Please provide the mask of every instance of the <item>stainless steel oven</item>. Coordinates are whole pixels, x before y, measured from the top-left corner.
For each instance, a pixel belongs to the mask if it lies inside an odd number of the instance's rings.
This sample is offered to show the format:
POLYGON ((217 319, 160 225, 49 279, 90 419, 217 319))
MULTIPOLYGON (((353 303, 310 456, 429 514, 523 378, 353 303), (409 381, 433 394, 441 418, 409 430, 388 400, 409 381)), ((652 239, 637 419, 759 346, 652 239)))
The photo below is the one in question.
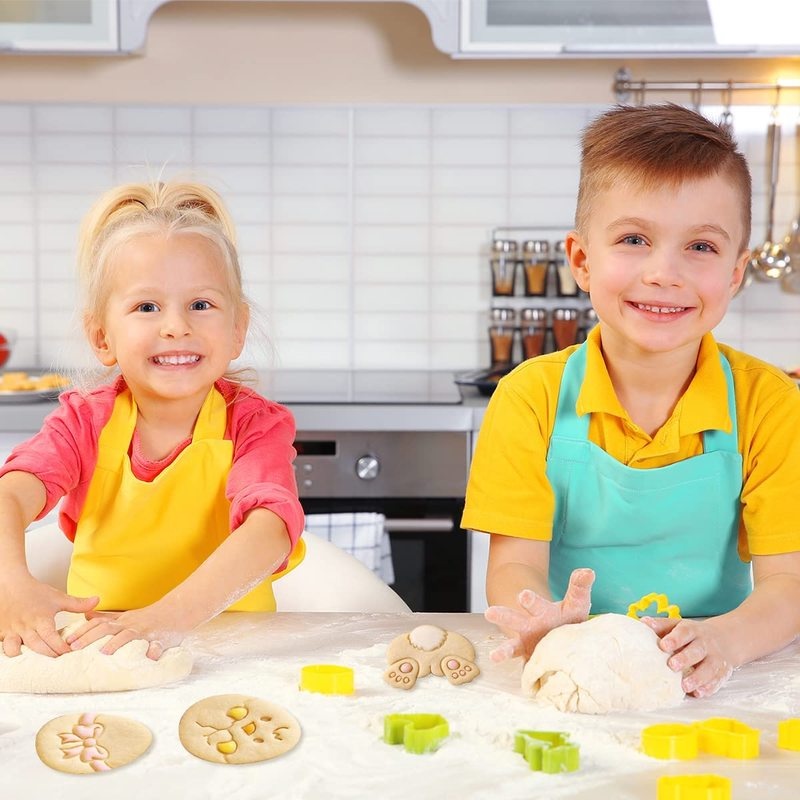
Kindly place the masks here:
POLYGON ((393 587, 414 611, 464 612, 469 608, 468 534, 460 528, 469 461, 469 433, 461 431, 301 431, 296 438, 297 458, 295 464, 300 497, 306 514, 369 511, 383 513, 390 538, 395 579, 393 587))

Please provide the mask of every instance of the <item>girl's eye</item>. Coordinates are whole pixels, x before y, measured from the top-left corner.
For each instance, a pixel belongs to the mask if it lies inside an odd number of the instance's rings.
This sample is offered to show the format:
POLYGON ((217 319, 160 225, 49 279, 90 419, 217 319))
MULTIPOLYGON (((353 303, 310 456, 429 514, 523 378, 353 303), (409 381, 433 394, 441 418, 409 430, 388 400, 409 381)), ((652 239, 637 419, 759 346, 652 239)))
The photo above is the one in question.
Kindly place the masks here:
POLYGON ((629 235, 622 238, 621 242, 625 244, 635 245, 636 246, 645 244, 645 240, 641 236, 637 235, 629 235))
POLYGON ((714 253, 718 252, 717 248, 709 242, 697 242, 690 245, 690 249, 699 252, 710 252, 714 253))
POLYGON ((190 309, 196 311, 201 311, 210 309, 211 305, 209 301, 203 300, 196 300, 191 304, 190 309))
POLYGON ((150 313, 154 312, 158 310, 157 304, 150 302, 145 302, 137 305, 137 311, 145 313, 150 313))

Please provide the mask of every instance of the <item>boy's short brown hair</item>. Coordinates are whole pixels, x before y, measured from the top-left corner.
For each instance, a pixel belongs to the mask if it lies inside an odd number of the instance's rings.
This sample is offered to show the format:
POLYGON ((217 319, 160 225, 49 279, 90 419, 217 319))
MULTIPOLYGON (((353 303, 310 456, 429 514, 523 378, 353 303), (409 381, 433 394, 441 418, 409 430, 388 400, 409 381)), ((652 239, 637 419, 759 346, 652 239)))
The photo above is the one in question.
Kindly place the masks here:
POLYGON ((738 150, 736 142, 727 130, 698 113, 672 103, 640 106, 617 106, 601 115, 586 128, 582 140, 581 172, 575 222, 577 230, 585 236, 592 204, 599 193, 620 182, 646 190, 665 185, 677 186, 687 181, 722 175, 730 181, 731 190, 740 194, 743 231, 741 250, 748 248, 751 229, 751 178, 746 159, 738 150))

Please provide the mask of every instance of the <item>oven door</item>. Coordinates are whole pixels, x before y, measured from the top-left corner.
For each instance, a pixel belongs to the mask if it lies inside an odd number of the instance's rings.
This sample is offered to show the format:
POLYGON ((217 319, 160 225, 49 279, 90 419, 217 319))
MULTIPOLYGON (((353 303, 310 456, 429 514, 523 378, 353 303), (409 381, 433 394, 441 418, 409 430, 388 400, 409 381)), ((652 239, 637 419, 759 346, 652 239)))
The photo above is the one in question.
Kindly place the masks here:
POLYGON ((390 537, 392 562, 395 579, 391 585, 414 612, 467 612, 469 602, 468 533, 459 527, 464 502, 463 498, 437 498, 433 499, 403 498, 367 499, 301 498, 306 514, 332 514, 348 512, 375 512, 385 515, 385 528, 390 537))

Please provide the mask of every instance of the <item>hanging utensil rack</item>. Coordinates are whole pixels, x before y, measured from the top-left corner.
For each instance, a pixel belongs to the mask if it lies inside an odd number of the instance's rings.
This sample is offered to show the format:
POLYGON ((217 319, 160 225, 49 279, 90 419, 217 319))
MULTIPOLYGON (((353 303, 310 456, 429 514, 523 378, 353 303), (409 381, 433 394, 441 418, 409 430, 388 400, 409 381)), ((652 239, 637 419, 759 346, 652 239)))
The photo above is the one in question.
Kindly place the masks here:
POLYGON ((614 90, 617 101, 621 103, 629 103, 632 97, 642 103, 646 94, 654 92, 686 92, 696 97, 711 92, 719 92, 725 102, 729 103, 733 92, 771 92, 774 97, 777 92, 781 95, 794 92, 800 93, 800 82, 779 82, 708 81, 704 80, 690 81, 654 81, 633 79, 628 68, 622 67, 615 73, 614 90))

